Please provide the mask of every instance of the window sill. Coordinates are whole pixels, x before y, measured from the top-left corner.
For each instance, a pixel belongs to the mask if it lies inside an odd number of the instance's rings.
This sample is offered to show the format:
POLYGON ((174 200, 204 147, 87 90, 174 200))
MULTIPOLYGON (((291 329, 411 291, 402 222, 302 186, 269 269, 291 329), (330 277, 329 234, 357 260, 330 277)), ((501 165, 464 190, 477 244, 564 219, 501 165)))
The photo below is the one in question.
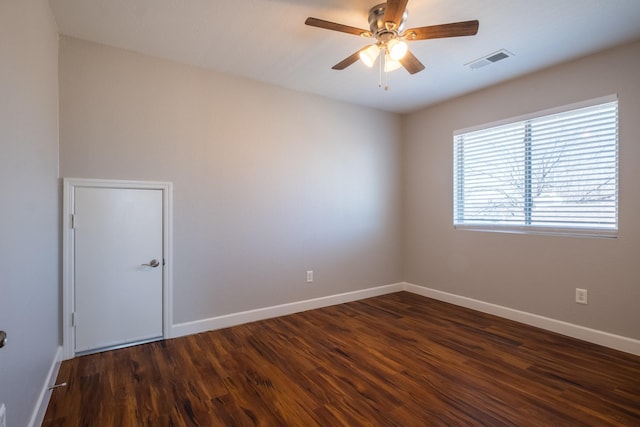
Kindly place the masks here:
POLYGON ((515 234, 536 235, 544 235, 564 237, 578 237, 597 238, 618 239, 618 229, 582 229, 560 228, 526 227, 476 225, 468 225, 454 224, 454 229, 458 230, 497 233, 515 234))

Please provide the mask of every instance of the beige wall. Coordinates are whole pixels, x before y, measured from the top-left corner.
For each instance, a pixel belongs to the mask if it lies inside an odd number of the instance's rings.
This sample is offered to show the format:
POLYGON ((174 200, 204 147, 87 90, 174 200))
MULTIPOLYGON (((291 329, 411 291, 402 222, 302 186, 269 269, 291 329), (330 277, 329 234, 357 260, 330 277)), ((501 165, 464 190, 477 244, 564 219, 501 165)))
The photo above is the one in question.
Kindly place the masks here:
POLYGON ((0 5, 0 193, 3 202, 0 211, 0 329, 8 331, 7 347, 0 349, 0 403, 6 403, 8 426, 27 426, 56 354, 59 343, 59 298, 58 275, 59 255, 58 208, 58 109, 57 30, 46 0, 2 0, 0 5))
POLYGON ((61 135, 60 163, 62 176, 173 181, 175 185, 174 324, 396 282, 401 280, 492 303, 633 338, 640 338, 636 264, 640 265, 640 227, 632 223, 640 212, 640 197, 637 193, 639 149, 637 145, 639 102, 639 43, 628 45, 508 82, 401 118, 397 116, 82 41, 63 36, 60 47, 61 135), (620 236, 617 240, 485 233, 452 230, 451 138, 454 130, 614 93, 620 98, 620 236), (588 306, 574 304, 575 287, 588 288, 590 301, 588 306), (317 281, 312 285, 304 284, 304 270, 314 269, 317 281))
POLYGON ((405 280, 412 283, 636 339, 640 338, 640 232, 640 43, 634 43, 549 69, 438 105, 410 115, 405 118, 405 254, 405 280), (620 153, 619 180, 619 239, 606 239, 502 234, 455 230, 452 226, 452 131, 615 93, 619 95, 619 131, 620 153), (574 303, 575 287, 586 288, 589 293, 589 304, 585 306, 574 303))
POLYGON ((400 116, 349 105, 264 84, 148 57, 63 36, 60 42, 60 154, 61 176, 70 177, 170 181, 174 182, 174 324, 236 312, 399 282, 402 278, 400 267, 400 116), (305 284, 305 270, 315 271, 315 283, 305 284))

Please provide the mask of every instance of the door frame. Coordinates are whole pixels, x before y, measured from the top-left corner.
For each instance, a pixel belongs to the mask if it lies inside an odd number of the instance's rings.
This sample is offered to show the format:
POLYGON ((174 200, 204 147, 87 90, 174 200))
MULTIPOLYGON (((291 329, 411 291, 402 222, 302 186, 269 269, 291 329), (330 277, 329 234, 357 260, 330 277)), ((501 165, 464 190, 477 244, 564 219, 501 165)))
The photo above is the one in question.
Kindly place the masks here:
POLYGON ((79 187, 98 188, 129 189, 162 190, 163 220, 163 254, 164 260, 163 283, 163 329, 162 339, 170 338, 172 319, 172 228, 173 184, 169 182, 114 180, 74 178, 63 178, 62 247, 63 254, 62 267, 62 324, 63 356, 64 360, 75 358, 75 332, 73 322, 73 314, 75 306, 74 255, 74 230, 72 225, 75 202, 75 189, 79 187))

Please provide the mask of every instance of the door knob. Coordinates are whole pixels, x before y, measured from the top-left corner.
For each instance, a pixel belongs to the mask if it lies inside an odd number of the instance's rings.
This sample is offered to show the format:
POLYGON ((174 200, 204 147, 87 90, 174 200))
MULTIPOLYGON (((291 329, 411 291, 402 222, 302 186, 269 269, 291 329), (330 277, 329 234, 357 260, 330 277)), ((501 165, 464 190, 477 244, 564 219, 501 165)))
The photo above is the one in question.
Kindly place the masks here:
POLYGON ((153 259, 148 263, 142 264, 142 266, 146 266, 154 268, 159 266, 160 264, 158 260, 157 259, 153 259))
POLYGON ((0 331, 0 348, 4 347, 7 341, 7 335, 5 331, 0 331))

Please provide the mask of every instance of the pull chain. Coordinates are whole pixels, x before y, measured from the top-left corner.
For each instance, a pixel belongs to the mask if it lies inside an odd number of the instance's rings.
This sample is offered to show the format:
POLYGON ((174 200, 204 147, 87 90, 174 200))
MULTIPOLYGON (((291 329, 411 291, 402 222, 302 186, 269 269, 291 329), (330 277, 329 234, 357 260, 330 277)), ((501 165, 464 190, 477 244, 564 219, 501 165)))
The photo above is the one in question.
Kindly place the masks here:
MULTIPOLYGON (((385 72, 385 85, 384 90, 387 91, 388 91, 389 87, 389 72, 385 72)), ((385 69, 386 67, 387 57, 386 53, 384 57, 385 65, 385 69)))
POLYGON ((380 55, 381 57, 379 63, 379 78, 378 87, 381 88, 382 86, 382 81, 383 65, 383 61, 382 56, 384 55, 380 55))
POLYGON ((378 87, 383 89, 383 73, 384 75, 384 90, 387 91, 389 90, 389 72, 384 71, 386 67, 387 57, 385 48, 383 48, 380 55, 379 66, 379 78, 378 87))

